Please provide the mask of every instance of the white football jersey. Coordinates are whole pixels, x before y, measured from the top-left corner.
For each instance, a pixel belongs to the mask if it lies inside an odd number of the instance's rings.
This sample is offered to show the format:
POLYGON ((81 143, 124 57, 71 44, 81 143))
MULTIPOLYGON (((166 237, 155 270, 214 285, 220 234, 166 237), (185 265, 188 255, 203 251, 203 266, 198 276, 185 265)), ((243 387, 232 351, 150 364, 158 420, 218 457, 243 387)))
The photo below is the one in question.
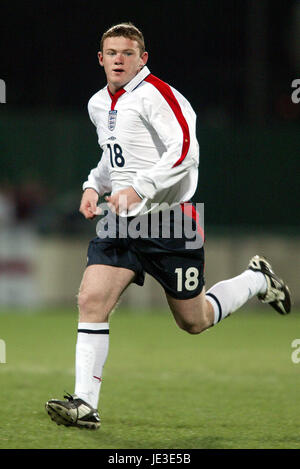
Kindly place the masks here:
POLYGON ((188 101, 175 89, 151 74, 146 66, 123 88, 112 96, 107 86, 93 95, 88 104, 89 115, 97 130, 99 144, 103 151, 98 167, 91 170, 87 180, 83 185, 83 189, 93 188, 101 195, 108 193, 115 193, 120 190, 132 186, 143 199, 134 209, 121 215, 133 216, 159 210, 159 205, 165 202, 171 207, 185 201, 189 201, 196 189, 198 179, 199 147, 196 136, 196 115, 188 101))

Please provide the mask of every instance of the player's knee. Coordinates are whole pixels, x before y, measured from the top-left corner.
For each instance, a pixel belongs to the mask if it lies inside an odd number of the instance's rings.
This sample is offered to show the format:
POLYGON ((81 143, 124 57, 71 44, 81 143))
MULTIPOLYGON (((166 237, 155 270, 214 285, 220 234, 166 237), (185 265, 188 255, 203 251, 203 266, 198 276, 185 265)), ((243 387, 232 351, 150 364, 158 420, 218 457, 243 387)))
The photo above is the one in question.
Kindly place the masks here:
POLYGON ((77 304, 80 311, 83 311, 88 310, 89 305, 90 301, 89 295, 83 292, 79 292, 78 296, 77 297, 77 304))
POLYGON ((202 329, 197 325, 190 325, 186 326, 182 327, 183 330, 192 335, 196 335, 201 333, 202 331, 202 329))
POLYGON ((203 332, 211 326, 211 325, 208 320, 207 321, 205 317, 199 321, 196 322, 182 321, 178 323, 179 327, 188 333, 192 335, 201 334, 199 333, 203 332))
POLYGON ((196 335, 201 333, 202 332, 207 328, 202 326, 202 325, 197 324, 195 325, 189 325, 183 328, 186 332, 192 335, 196 335))
POLYGON ((78 293, 77 301, 78 307, 81 318, 87 319, 91 319, 93 316, 97 316, 97 321, 101 312, 105 309, 103 306, 105 302, 105 298, 99 297, 99 294, 95 294, 91 292, 82 291, 78 293))

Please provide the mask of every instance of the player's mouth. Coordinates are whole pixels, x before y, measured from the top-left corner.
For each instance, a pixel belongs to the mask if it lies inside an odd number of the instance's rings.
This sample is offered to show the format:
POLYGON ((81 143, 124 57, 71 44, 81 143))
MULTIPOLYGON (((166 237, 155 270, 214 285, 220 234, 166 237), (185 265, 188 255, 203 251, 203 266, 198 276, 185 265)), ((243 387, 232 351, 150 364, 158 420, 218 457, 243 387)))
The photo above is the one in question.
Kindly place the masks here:
POLYGON ((118 68, 112 70, 114 71, 112 72, 116 73, 120 73, 124 72, 124 69, 118 68))

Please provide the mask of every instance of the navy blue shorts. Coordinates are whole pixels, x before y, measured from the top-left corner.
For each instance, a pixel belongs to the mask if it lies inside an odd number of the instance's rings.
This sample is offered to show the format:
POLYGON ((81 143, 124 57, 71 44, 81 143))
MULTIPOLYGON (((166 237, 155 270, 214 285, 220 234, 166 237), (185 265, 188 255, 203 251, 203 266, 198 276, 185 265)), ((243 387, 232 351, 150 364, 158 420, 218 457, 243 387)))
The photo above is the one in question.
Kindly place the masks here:
POLYGON ((179 206, 183 218, 179 221, 171 210, 169 216, 163 218, 162 212, 153 215, 145 215, 133 218, 120 217, 110 214, 115 220, 113 236, 104 221, 97 232, 98 236, 89 242, 87 266, 98 264, 127 268, 135 272, 134 284, 143 286, 146 272, 156 279, 171 297, 179 299, 187 299, 192 298, 200 294, 204 285, 204 261, 203 232, 196 217, 197 213, 194 206, 190 203, 179 206), (183 228, 185 220, 190 228, 183 228), (143 224, 144 230, 138 230, 143 224))

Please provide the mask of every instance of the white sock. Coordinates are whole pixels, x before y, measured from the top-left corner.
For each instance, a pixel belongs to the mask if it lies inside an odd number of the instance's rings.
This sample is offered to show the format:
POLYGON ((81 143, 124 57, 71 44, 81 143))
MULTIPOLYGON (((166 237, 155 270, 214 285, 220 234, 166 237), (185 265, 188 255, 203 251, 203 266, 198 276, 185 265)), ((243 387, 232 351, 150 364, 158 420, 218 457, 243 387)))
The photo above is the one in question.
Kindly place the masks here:
POLYGON ((206 299, 212 304, 214 311, 214 325, 226 317, 231 313, 235 311, 248 301, 252 297, 260 293, 264 293, 267 287, 267 283, 265 277, 261 272, 256 272, 248 269, 241 274, 231 279, 219 282, 208 290, 206 294, 206 299))
POLYGON ((97 410, 102 379, 102 371, 108 354, 109 342, 109 323, 84 323, 82 322, 78 324, 78 332, 76 348, 76 362, 75 393, 78 397, 84 400, 97 410))

